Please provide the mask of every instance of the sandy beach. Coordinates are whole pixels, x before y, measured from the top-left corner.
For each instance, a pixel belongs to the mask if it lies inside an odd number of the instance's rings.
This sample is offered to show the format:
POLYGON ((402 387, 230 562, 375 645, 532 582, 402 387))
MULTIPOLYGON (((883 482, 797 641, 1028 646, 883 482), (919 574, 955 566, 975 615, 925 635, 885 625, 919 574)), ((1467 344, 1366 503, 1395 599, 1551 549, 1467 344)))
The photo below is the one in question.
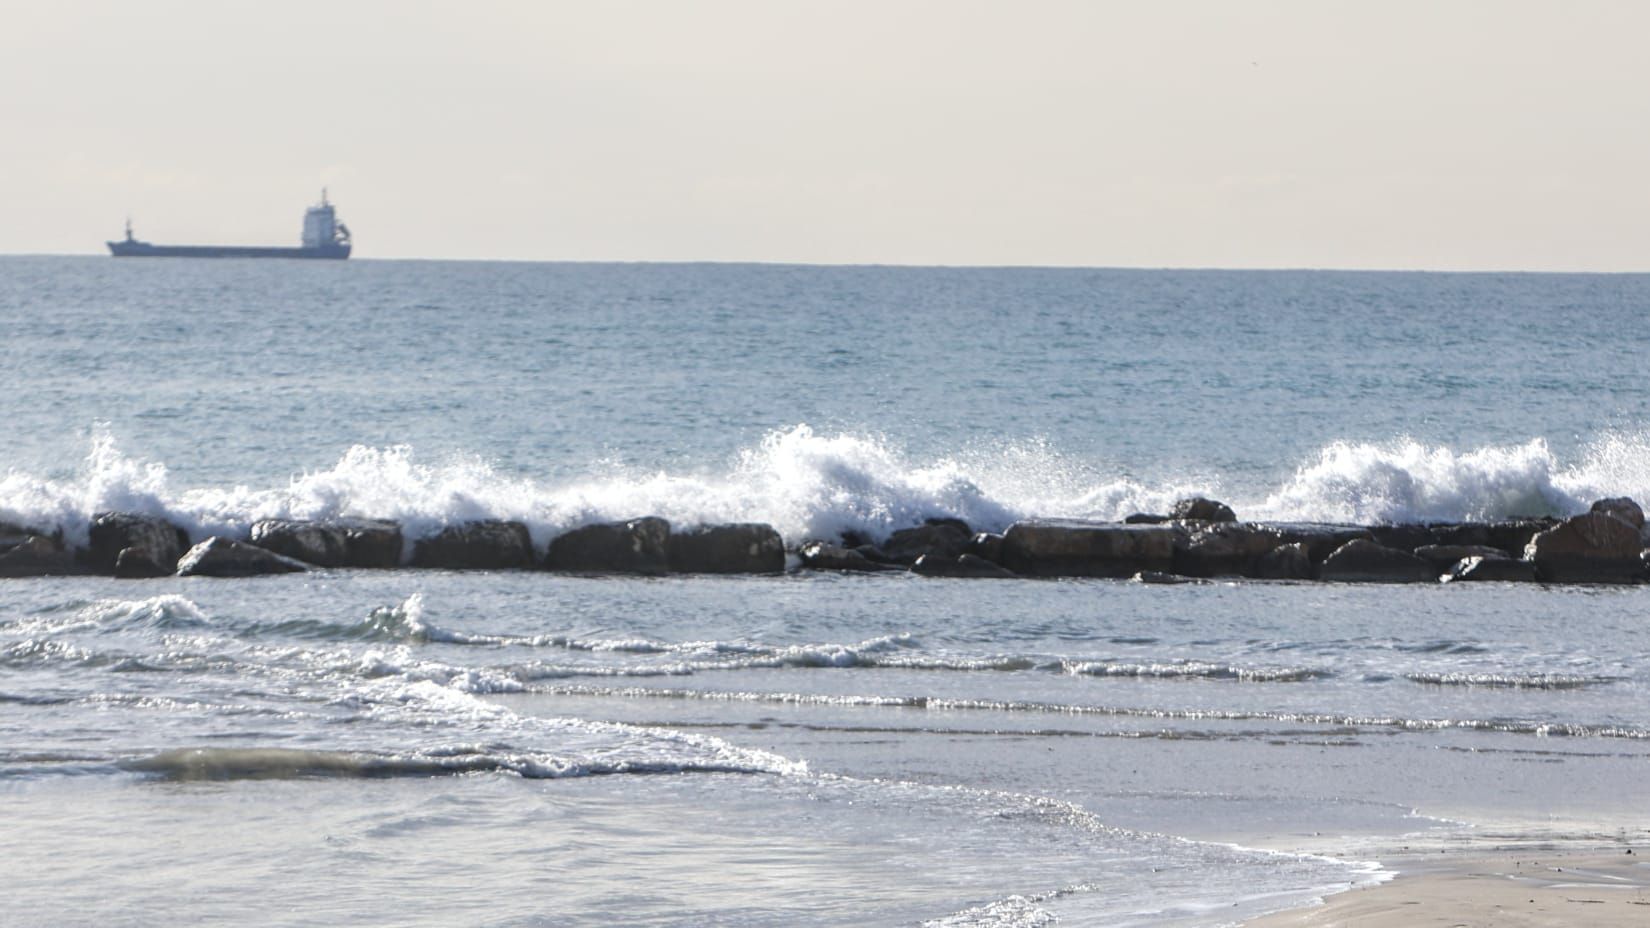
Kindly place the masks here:
POLYGON ((1322 905, 1270 915, 1247 923, 1248 928, 1291 928, 1435 926, 1542 928, 1650 926, 1650 855, 1642 849, 1588 852, 1514 851, 1481 856, 1469 852, 1393 861, 1390 865, 1400 876, 1389 882, 1332 896, 1322 905))

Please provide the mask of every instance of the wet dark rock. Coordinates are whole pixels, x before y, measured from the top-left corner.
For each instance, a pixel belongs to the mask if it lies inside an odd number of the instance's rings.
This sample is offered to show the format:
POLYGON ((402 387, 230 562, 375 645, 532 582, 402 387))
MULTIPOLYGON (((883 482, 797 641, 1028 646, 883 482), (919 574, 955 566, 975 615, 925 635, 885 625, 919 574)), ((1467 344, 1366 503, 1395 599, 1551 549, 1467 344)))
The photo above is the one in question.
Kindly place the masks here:
POLYGON ((462 570, 525 568, 533 565, 533 552, 527 528, 521 522, 501 520, 476 520, 447 526, 437 533, 420 539, 415 543, 411 561, 413 567, 462 570))
POLYGON ((1125 517, 1123 521, 1126 524, 1161 524, 1174 521, 1171 516, 1159 514, 1141 513, 1134 513, 1125 517))
POLYGON ((71 553, 63 545, 60 536, 40 534, 13 534, 10 526, 0 525, 0 578, 9 578, 66 575, 82 572, 71 553))
POLYGON ((551 540, 544 563, 548 570, 584 573, 628 573, 654 575, 665 574, 670 568, 670 523, 662 518, 649 516, 620 522, 601 523, 584 526, 565 533, 551 540))
POLYGON ((953 558, 966 551, 974 535, 966 523, 956 519, 930 519, 922 526, 894 531, 879 548, 888 559, 903 564, 911 564, 924 555, 934 555, 944 558, 953 558))
POLYGON ((687 573, 782 573, 786 567, 783 539, 771 525, 756 523, 741 523, 706 526, 670 534, 668 541, 668 566, 671 571, 687 573))
POLYGON ((901 567, 872 560, 856 550, 822 542, 813 542, 803 546, 799 553, 803 567, 811 569, 871 572, 902 570, 901 567))
POLYGON ((400 524, 386 520, 345 519, 320 521, 298 520, 264 520, 253 524, 250 533, 250 543, 263 549, 319 567, 356 568, 393 568, 401 562, 403 547, 403 536, 400 524))
POLYGON ((1601 512, 1615 517, 1631 525, 1636 529, 1642 530, 1645 525, 1645 519, 1643 511, 1637 502, 1630 498, 1623 497, 1601 499, 1593 503, 1590 508, 1590 512, 1601 512))
POLYGON ((1232 509, 1224 503, 1203 497, 1192 497, 1177 501, 1171 509, 1171 517, 1176 520, 1189 521, 1228 522, 1236 521, 1236 516, 1232 509))
POLYGON ((1598 511, 1592 511, 1572 518, 1534 536, 1524 550, 1524 558, 1535 563, 1539 577, 1546 582, 1563 583, 1637 583, 1645 580, 1645 562, 1639 557, 1642 550, 1639 531, 1623 519, 1598 511))
POLYGON ((1249 576, 1259 579, 1286 580, 1313 580, 1314 566, 1308 546, 1303 541, 1281 545, 1261 556, 1254 566, 1249 576))
POLYGON ((1397 523, 1382 525, 1370 526, 1368 530, 1372 539, 1381 546, 1407 551, 1437 543, 1437 530, 1442 527, 1435 524, 1413 523, 1397 523))
POLYGON ((953 557, 937 554, 925 554, 912 565, 912 571, 925 576, 935 577, 977 579, 1014 579, 1016 575, 1000 565, 973 554, 964 553, 953 557))
POLYGON ((1437 567, 1441 572, 1449 569, 1464 559, 1476 557, 1511 559, 1511 554, 1507 551, 1484 545, 1449 545, 1435 544, 1418 547, 1412 553, 1437 567))
POLYGON ((867 533, 854 529, 848 529, 840 532, 841 548, 855 549, 867 546, 874 546, 875 542, 867 533))
POLYGON ((183 551, 188 547, 188 535, 184 530, 160 517, 133 513, 106 512, 95 515, 89 527, 89 546, 81 554, 86 566, 95 573, 128 577, 142 577, 170 575, 183 551))
POLYGON ((1446 579, 1456 581, 1534 582, 1538 580, 1536 567, 1532 562, 1504 556, 1468 556, 1454 565, 1446 579))
POLYGON ((244 577, 308 571, 309 566, 298 560, 284 556, 254 545, 217 536, 213 536, 189 549, 176 564, 178 576, 231 577, 244 577))
MULTIPOLYGON (((1470 543, 1481 544, 1515 553, 1523 551, 1535 535, 1558 524, 1558 520, 1550 518, 1505 520, 1482 525, 1482 538, 1471 541, 1461 541, 1455 543, 1470 543)), ((1440 543, 1451 543, 1450 540, 1440 538, 1440 543)))
POLYGON ((8 522, 0 521, 0 551, 5 551, 22 543, 33 537, 47 537, 54 534, 41 529, 8 522))
POLYGON ((973 536, 965 552, 992 562, 1000 564, 1002 559, 1003 543, 1004 536, 999 533, 982 532, 973 536))
POLYGON ((901 569, 908 567, 909 563, 889 557, 879 546, 866 542, 851 549, 873 562, 901 569))
POLYGON ((1554 524, 1556 520, 1520 519, 1495 522, 1462 522, 1402 523, 1369 527, 1370 537, 1384 546, 1413 551, 1421 547, 1443 545, 1465 546, 1474 545, 1499 548, 1504 551, 1521 550, 1528 540, 1536 531, 1554 524))
POLYGON ((1364 582, 1381 583, 1430 582, 1438 580, 1440 571, 1426 560, 1404 551, 1383 546, 1366 539, 1354 539, 1337 549, 1326 558, 1319 571, 1319 579, 1334 582, 1364 582))
POLYGON ((1358 539, 1372 540, 1372 534, 1367 527, 1329 523, 1266 523, 1268 528, 1278 533, 1283 544, 1305 544, 1311 562, 1318 564, 1325 560, 1331 553, 1350 541, 1358 539))
POLYGON ((1002 565, 1015 573, 1027 576, 1078 576, 1127 578, 1142 570, 1173 571, 1174 551, 1189 536, 1183 527, 1171 524, 1157 525, 1093 522, 1074 520, 1030 520, 1016 523, 1005 533, 1002 565))
POLYGON ((1252 523, 1220 522, 1205 525, 1196 529, 1177 547, 1173 563, 1175 572, 1186 576, 1201 577, 1251 575, 1262 557, 1281 545, 1283 541, 1281 534, 1265 525, 1252 523))
POLYGON ((137 547, 127 547, 118 552, 112 573, 115 577, 123 579, 142 579, 169 576, 174 572, 175 564, 164 564, 157 560, 152 549, 137 547))

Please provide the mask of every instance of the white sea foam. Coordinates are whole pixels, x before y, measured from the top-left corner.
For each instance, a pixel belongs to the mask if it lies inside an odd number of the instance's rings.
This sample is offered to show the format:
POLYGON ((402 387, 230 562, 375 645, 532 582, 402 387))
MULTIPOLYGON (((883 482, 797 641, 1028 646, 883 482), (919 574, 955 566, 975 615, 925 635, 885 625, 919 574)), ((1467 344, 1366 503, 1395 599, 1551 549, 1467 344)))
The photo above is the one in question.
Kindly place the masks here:
POLYGON ((1375 523, 1414 520, 1474 520, 1526 515, 1564 515, 1583 510, 1595 497, 1624 495, 1650 500, 1650 433, 1611 433, 1591 442, 1569 461, 1560 460, 1542 439, 1462 450, 1401 439, 1382 444, 1334 442, 1304 462, 1278 461, 1278 468, 1295 468, 1271 485, 1225 486, 1220 475, 1144 481, 1060 453, 1041 443, 959 450, 955 455, 917 460, 886 438, 849 434, 824 435, 800 425, 771 433, 722 468, 699 472, 638 472, 608 464, 596 465, 582 478, 553 483, 508 476, 475 457, 422 461, 411 447, 352 447, 330 468, 298 474, 279 487, 173 487, 163 464, 127 458, 107 434, 95 437, 76 477, 55 480, 12 470, 0 478, 0 521, 63 529, 72 541, 84 542, 87 519, 100 510, 124 510, 167 515, 199 538, 212 533, 240 534, 258 519, 368 517, 399 519, 411 539, 447 524, 485 517, 525 521, 537 545, 581 524, 653 514, 681 525, 754 520, 772 524, 792 543, 853 530, 879 537, 931 517, 959 517, 981 530, 1002 530, 1016 519, 1035 516, 1118 519, 1137 511, 1165 511, 1177 498, 1198 492, 1222 496, 1245 518, 1375 523))

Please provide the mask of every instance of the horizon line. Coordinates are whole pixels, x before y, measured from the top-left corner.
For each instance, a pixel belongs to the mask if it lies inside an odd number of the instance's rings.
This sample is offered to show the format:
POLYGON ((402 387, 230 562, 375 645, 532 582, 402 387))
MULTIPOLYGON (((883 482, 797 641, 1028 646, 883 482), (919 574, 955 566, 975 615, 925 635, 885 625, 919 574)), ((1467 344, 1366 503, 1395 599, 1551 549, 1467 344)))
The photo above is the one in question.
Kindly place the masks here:
MULTIPOLYGON (((590 259, 494 257, 364 256, 356 254, 345 260, 320 263, 381 262, 618 265, 807 267, 814 268, 865 268, 931 270, 1025 270, 1268 273, 1360 273, 1581 275, 1618 276, 1650 274, 1650 267, 1636 270, 1602 269, 1458 267, 1360 267, 1296 265, 1230 266, 1185 264, 1137 265, 1006 263, 957 263, 878 261, 818 261, 762 259, 626 259, 614 258, 590 259)), ((0 258, 115 258, 101 251, 78 252, 0 252, 0 258)), ((236 258, 204 258, 214 262, 232 261, 236 258)), ((281 260, 263 258, 243 260, 281 260)))

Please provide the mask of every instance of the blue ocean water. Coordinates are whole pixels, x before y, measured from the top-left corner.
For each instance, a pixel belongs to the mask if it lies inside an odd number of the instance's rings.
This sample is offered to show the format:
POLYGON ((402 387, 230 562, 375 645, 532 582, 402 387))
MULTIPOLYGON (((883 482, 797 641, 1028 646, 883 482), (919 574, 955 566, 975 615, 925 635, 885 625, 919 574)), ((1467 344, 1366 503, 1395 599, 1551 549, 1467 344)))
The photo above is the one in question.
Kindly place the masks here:
MULTIPOLYGON (((1650 600, 1644 590, 1480 585, 1369 588, 1248 582, 1156 587, 1109 581, 943 582, 907 575, 633 579, 506 573, 326 571, 253 581, 0 580, 0 880, 36 924, 147 924, 159 920, 441 924, 1220 925, 1371 879, 1392 848, 1515 840, 1631 842, 1650 829, 1650 600)), ((113 507, 165 513, 201 536, 267 517, 386 516, 420 530, 481 515, 524 519, 539 545, 578 523, 655 513, 677 522, 767 520, 794 543, 852 528, 878 535, 943 514, 994 530, 1028 515, 1116 518, 1204 491, 1249 517, 1373 521, 1568 514, 1605 495, 1650 496, 1650 397, 1636 382, 1650 343, 1650 276, 152 260, 0 257, 0 521, 80 529, 89 513, 113 507)))

